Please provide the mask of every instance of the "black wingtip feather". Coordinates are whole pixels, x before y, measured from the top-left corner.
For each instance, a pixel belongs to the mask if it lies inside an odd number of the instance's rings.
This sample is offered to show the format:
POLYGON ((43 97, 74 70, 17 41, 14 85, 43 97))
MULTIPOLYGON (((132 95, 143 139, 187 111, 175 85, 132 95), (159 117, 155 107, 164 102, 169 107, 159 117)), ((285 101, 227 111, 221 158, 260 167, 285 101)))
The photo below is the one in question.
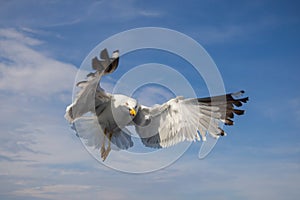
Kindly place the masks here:
POLYGON ((234 118, 234 114, 232 112, 228 112, 227 114, 226 112, 226 117, 228 117, 232 119, 234 118))
POLYGON ((241 99, 236 99, 244 103, 248 103, 246 102, 249 101, 249 97, 246 97, 241 99))
POLYGON ((234 122, 230 119, 225 119, 225 125, 229 125, 230 126, 234 124, 234 122))
POLYGON ((113 60, 110 64, 105 70, 105 73, 110 73, 114 72, 117 68, 119 63, 119 58, 117 58, 113 60))
POLYGON ((236 106, 239 107, 243 106, 242 105, 242 104, 239 100, 235 100, 231 102, 236 106))
POLYGON ((199 98, 197 99, 199 103, 209 106, 215 106, 219 107, 220 112, 223 112, 220 110, 226 110, 226 113, 221 113, 221 117, 224 121, 225 126, 226 125, 231 126, 235 123, 230 119, 234 119, 234 115, 242 115, 246 112, 244 110, 236 109, 234 108, 236 107, 240 107, 249 100, 249 97, 239 98, 241 96, 246 92, 242 89, 241 91, 234 93, 230 93, 225 95, 210 97, 203 98, 199 98))
POLYGON ((221 132, 217 135, 224 136, 226 135, 224 130, 219 127, 218 128, 220 131, 221 132))
POLYGON ((238 115, 243 115, 245 111, 244 110, 234 109, 233 108, 233 112, 238 115))

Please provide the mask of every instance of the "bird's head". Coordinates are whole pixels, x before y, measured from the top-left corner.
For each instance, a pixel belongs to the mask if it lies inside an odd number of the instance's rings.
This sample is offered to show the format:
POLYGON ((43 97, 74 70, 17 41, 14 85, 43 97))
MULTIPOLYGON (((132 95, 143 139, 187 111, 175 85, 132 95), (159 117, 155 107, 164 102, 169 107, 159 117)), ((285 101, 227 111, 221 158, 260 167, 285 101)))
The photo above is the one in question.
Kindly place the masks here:
POLYGON ((135 117, 137 113, 137 102, 135 100, 129 99, 129 100, 125 102, 125 105, 128 109, 129 114, 131 117, 135 117))
POLYGON ((115 94, 113 98, 113 107, 115 107, 115 109, 113 109, 113 113, 116 118, 115 120, 120 120, 125 122, 125 120, 127 124, 129 122, 126 120, 132 120, 137 114, 138 110, 138 105, 137 100, 124 95, 119 94, 115 94), (119 118, 121 119, 118 119, 119 118))

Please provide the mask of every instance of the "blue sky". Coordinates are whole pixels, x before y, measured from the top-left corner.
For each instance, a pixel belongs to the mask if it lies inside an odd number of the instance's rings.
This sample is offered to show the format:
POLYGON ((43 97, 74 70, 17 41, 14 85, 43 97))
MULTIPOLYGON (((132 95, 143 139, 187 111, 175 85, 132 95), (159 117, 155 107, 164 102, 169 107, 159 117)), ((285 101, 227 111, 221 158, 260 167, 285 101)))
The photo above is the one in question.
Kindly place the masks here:
MULTIPOLYGON (((86 198, 109 199, 275 199, 299 199, 300 167, 300 109, 299 74, 300 30, 299 3, 295 1, 166 1, 47 1, 0 1, 0 122, 1 126, 0 139, 0 199, 81 199, 86 198), (105 167, 90 156, 63 117, 66 105, 70 104, 74 79, 78 68, 85 57, 98 43, 113 35, 125 30, 147 26, 155 26, 173 29, 191 37, 203 46, 216 63, 224 81, 227 93, 244 89, 250 97, 250 102, 245 105, 246 115, 236 119, 236 126, 227 128, 228 136, 220 140, 209 156, 202 160, 197 157, 200 144, 193 144, 183 156, 169 167, 152 173, 137 175, 122 173, 105 167)), ((152 61, 147 55, 134 62, 127 59, 119 66, 131 70, 127 63, 140 64, 152 61)), ((202 81, 191 77, 193 85, 203 86, 202 81)), ((196 94, 206 96, 208 91, 201 87, 196 94)), ((175 60, 164 64, 177 66, 175 60)), ((153 60, 158 63, 163 59, 159 57, 153 60)), ((122 70, 114 75, 120 77, 122 70)))

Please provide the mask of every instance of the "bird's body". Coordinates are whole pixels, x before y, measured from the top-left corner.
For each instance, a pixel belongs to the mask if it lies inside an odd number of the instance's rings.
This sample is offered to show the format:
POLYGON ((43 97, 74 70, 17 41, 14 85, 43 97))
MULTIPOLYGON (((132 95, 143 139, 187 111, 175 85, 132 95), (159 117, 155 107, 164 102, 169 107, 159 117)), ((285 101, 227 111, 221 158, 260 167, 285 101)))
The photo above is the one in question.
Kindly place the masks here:
MULTIPOLYGON (((132 105, 133 108, 135 108, 137 104, 137 102, 135 99, 129 98, 127 96, 119 94, 114 94, 116 95, 112 95, 111 99, 101 113, 101 114, 97 115, 98 117, 98 121, 100 125, 103 129, 109 129, 110 131, 114 131, 117 129, 122 129, 128 125, 132 120, 134 116, 128 115, 128 105, 125 104, 129 101, 130 101, 132 105)), ((96 111, 97 113, 97 109, 96 107, 96 111)))
MULTIPOLYGON (((110 94, 111 97, 104 108, 100 108, 101 110, 102 111, 98 111, 97 119, 100 126, 108 140, 111 141, 112 137, 117 135, 115 134, 127 134, 122 132, 127 125, 131 123, 134 117, 133 115, 128 115, 129 107, 133 109, 137 107, 137 102, 135 99, 129 98, 127 96, 119 94, 113 94, 115 95, 110 94)), ((110 150, 110 142, 107 149, 104 147, 105 145, 101 148, 101 153, 104 160, 107 156, 110 150)), ((97 114, 97 106, 95 110, 97 114)), ((131 139, 130 141, 127 142, 131 142, 131 139)), ((105 144, 105 139, 104 142, 105 144)))
POLYGON ((235 99, 244 93, 243 91, 214 97, 186 99, 180 96, 172 99, 161 105, 156 105, 152 107, 148 107, 138 104, 137 100, 127 96, 119 94, 113 94, 105 93, 103 89, 99 86, 99 81, 103 75, 111 73, 117 68, 119 59, 118 54, 118 50, 114 52, 112 58, 109 58, 107 50, 105 48, 100 55, 101 60, 95 57, 92 61, 92 68, 97 71, 88 75, 88 80, 80 82, 76 85, 82 88, 74 102, 67 108, 65 117, 69 122, 74 123, 79 137, 84 138, 89 146, 93 146, 100 149, 101 153, 101 157, 105 160, 111 149, 111 142, 116 149, 127 149, 133 146, 130 134, 126 130, 126 126, 130 125, 134 125, 137 133, 146 147, 159 148, 163 148, 171 146, 183 141, 206 140, 206 134, 208 133, 215 138, 226 135, 223 129, 218 124, 233 125, 233 120, 234 114, 238 115, 242 115, 245 111, 234 108, 241 106, 248 101, 248 97, 235 99), (85 117, 84 113, 94 113, 93 117, 85 117), (91 124, 100 129, 91 129, 87 128, 91 124))

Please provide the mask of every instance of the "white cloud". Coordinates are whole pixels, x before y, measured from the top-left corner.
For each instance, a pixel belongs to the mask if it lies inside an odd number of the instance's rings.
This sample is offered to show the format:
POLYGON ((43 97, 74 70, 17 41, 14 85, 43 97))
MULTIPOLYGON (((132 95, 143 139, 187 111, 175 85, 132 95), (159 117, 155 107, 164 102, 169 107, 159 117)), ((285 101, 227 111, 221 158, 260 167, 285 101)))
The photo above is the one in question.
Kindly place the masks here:
POLYGON ((90 186, 82 185, 47 185, 45 186, 41 186, 30 188, 29 188, 18 190, 14 192, 13 193, 18 196, 26 196, 40 198, 52 199, 56 199, 58 200, 64 197, 64 199, 72 197, 72 199, 82 199, 82 192, 85 192, 90 189, 90 186), (59 194, 60 196, 57 195, 59 194))
POLYGON ((146 17, 160 17, 164 14, 162 12, 156 11, 142 10, 138 12, 140 13, 139 14, 146 17))
POLYGON ((43 42, 27 36, 13 29, 0 29, 0 55, 1 53, 0 62, 0 90, 15 93, 41 97, 48 97, 52 95, 57 95, 66 91, 71 91, 72 89, 74 79, 77 68, 71 64, 65 63, 46 56, 46 55, 33 48, 39 45, 43 42))
MULTIPOLYGON (((76 71, 76 67, 50 57, 37 50, 43 42, 13 29, 0 29, 0 98, 0 107, 1 111, 0 122, 1 126, 0 137, 0 176, 7 178, 1 180, 0 198, 5 193, 13 192, 17 188, 21 186, 26 188, 22 193, 31 192, 27 187, 32 184, 39 184, 40 179, 43 175, 50 176, 53 172, 50 166, 63 165, 71 165, 75 163, 88 163, 93 161, 74 134, 63 117, 65 106, 62 97, 68 93, 71 100, 71 94, 76 71)), ((72 171, 64 170, 61 174, 76 173, 77 169, 69 169, 72 171)), ((15 194, 21 194, 21 190, 15 194)))
POLYGON ((92 3, 88 8, 88 13, 86 17, 89 18, 93 17, 93 18, 98 20, 101 21, 107 21, 105 20, 114 21, 119 21, 121 22, 125 20, 136 19, 134 18, 144 17, 153 18, 160 17, 164 14, 161 12, 152 10, 148 10, 140 7, 136 5, 136 1, 134 0, 130 0, 125 2, 123 1, 115 0, 112 0, 108 1, 100 1, 92 3))
MULTIPOLYGON (((28 45, 39 45, 43 43, 42 41, 29 37, 21 33, 16 31, 15 29, 9 28, 7 29, 0 29, 0 36, 1 40, 12 40, 17 42, 20 43, 28 45)), ((2 48, 4 48, 3 46, 2 48)))

